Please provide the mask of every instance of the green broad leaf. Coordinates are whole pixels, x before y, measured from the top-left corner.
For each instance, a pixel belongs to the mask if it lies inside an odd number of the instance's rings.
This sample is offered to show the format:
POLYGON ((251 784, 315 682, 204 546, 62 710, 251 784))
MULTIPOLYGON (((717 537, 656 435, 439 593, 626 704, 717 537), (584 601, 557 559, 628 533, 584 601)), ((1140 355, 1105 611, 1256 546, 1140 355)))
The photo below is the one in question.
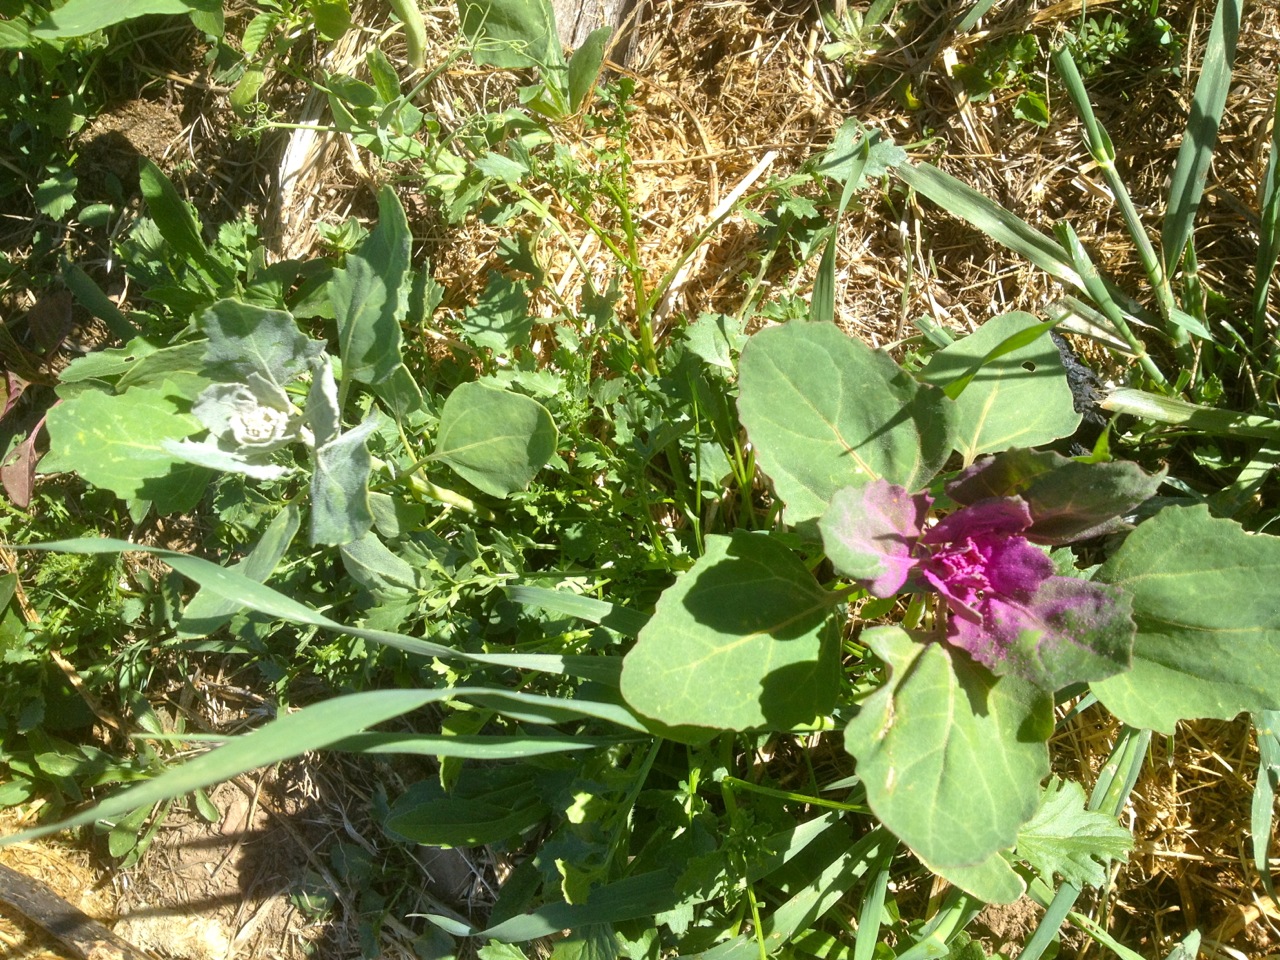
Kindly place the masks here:
POLYGON ((934 386, 918 384, 883 353, 849 337, 831 323, 794 323, 761 331, 748 341, 741 355, 739 413, 762 464, 787 507, 787 519, 793 525, 822 516, 837 490, 880 478, 915 492, 930 482, 944 464, 954 445, 955 404, 934 386))
POLYGON ((867 801, 878 818, 923 859, 938 869, 980 867, 991 855, 1014 847, 1021 827, 1033 816, 1040 796, 1040 782, 1049 771, 1046 742, 1053 726, 1052 697, 1030 684, 1013 677, 998 677, 942 642, 919 643, 898 627, 881 627, 865 632, 861 638, 891 669, 888 681, 864 700, 845 732, 845 747, 857 760, 857 773, 866 788, 867 801))
POLYGON ((478 347, 489 349, 500 354, 509 353, 514 347, 528 345, 533 324, 529 311, 528 297, 524 284, 507 279, 497 272, 490 272, 485 289, 474 306, 466 308, 460 325, 466 338, 478 347))
POLYGON ((1113 859, 1125 861, 1133 845, 1133 838, 1129 831, 1118 825, 1115 819, 1099 811, 1087 809, 1084 791, 1080 784, 1071 781, 1063 782, 1054 776, 1047 785, 1035 814, 1020 830, 1017 843, 1017 855, 1032 865, 1051 886, 1054 875, 1078 887, 1102 887, 1107 881, 1106 864, 1113 859))
POLYGON ((175 252, 206 268, 217 265, 201 235, 201 230, 190 205, 183 201, 173 184, 151 160, 143 156, 140 161, 139 182, 149 212, 162 236, 175 252))
POLYGON ((471 47, 472 58, 477 64, 497 67, 501 69, 554 68, 564 66, 564 58, 557 30, 554 12, 548 0, 459 0, 458 5, 462 31, 471 47))
POLYGON ((957 416, 955 445, 967 464, 980 454, 1016 447, 1031 447, 1071 435, 1079 425, 1082 416, 1073 409, 1073 399, 1061 358, 1044 325, 1029 313, 1013 312, 989 319, 977 331, 934 354, 923 372, 922 380, 943 388, 964 377, 972 377, 955 400, 957 416), (1028 331, 1045 332, 1033 342, 988 360, 1008 339, 1028 331))
POLYGON ((322 40, 330 42, 340 39, 352 26, 352 18, 347 0, 307 0, 306 5, 313 15, 317 34, 322 40))
POLYGON ((589 34, 582 44, 569 59, 567 76, 570 111, 576 112, 580 109, 596 84, 604 58, 607 46, 612 34, 612 28, 602 27, 589 34))
POLYGON ((67 169, 54 174, 36 187, 33 198, 38 210, 55 220, 61 220, 75 206, 75 191, 78 185, 78 180, 74 173, 67 169))
POLYGON ((205 356, 206 370, 213 376, 225 382, 247 382, 250 373, 257 373, 282 388, 299 375, 324 351, 324 343, 306 338, 299 330, 293 317, 287 312, 226 299, 213 304, 200 316, 199 325, 208 338, 205 356))
POLYGON ((109 348, 95 351, 73 360, 59 373, 59 382, 64 383, 75 383, 87 380, 117 377, 127 372, 142 358, 155 352, 157 348, 145 339, 140 337, 130 340, 123 348, 109 348))
POLYGON ((168 384, 170 395, 178 395, 193 402, 211 381, 201 373, 206 346, 204 342, 197 341, 148 351, 141 355, 123 371, 116 383, 117 393, 141 386, 168 384))
MULTIPOLYGON (((292 503, 286 505, 273 519, 248 555, 241 561, 233 565, 232 569, 259 583, 263 583, 270 577, 290 546, 300 526, 300 507, 292 503)), ((177 629, 178 637, 191 638, 207 636, 226 624, 234 614, 244 609, 244 605, 201 587, 186 605, 177 629)))
POLYGON ((466 768, 452 792, 446 792, 436 778, 418 782, 394 802, 384 824, 385 829, 395 838, 432 846, 474 846, 499 842, 516 837, 539 823, 551 810, 538 796, 535 780, 537 770, 524 764, 466 768))
POLYGON ((367 441, 378 425, 378 416, 371 416, 359 425, 314 450, 314 469, 311 486, 310 540, 312 544, 343 545, 359 539, 372 528, 373 518, 369 502, 368 484, 372 471, 372 457, 367 448, 367 441))
POLYGON ((221 12, 221 0, 131 0, 127 3, 105 3, 101 0, 69 0, 41 23, 32 29, 32 34, 40 39, 49 40, 83 36, 129 20, 148 15, 176 15, 200 12, 221 12))
POLYGON ((1027 886, 1025 881, 1012 867, 1003 853, 993 853, 978 864, 966 866, 955 866, 939 867, 921 858, 926 867, 972 896, 986 903, 999 904, 1009 904, 1015 902, 1026 892, 1027 886))
POLYGON ((330 293, 337 323, 343 376, 367 384, 378 384, 387 380, 401 363, 401 323, 408 311, 410 244, 410 235, 404 210, 391 187, 383 187, 379 192, 379 223, 361 245, 358 254, 348 254, 345 269, 334 270, 330 284, 330 293))
POLYGON ((114 820, 141 807, 178 797, 229 779, 248 771, 319 749, 385 721, 452 696, 449 690, 381 690, 336 697, 281 716, 253 732, 234 738, 223 745, 150 779, 124 790, 101 803, 60 822, 48 823, 27 831, 0 837, 0 846, 26 841, 49 833, 102 820, 114 820))
POLYGON ((1275 603, 1276 584, 1280 582, 1280 538, 1247 533, 1234 521, 1212 518, 1206 505, 1190 507, 1168 507, 1137 527, 1094 578, 1118 586, 1132 597, 1136 633, 1131 671, 1093 684, 1093 690, 1107 708, 1129 725, 1172 734, 1177 721, 1195 718, 1230 719, 1242 712, 1280 709, 1280 606, 1275 603))
POLYGON ((165 450, 165 441, 185 438, 204 429, 193 416, 180 412, 166 389, 136 388, 118 396, 90 390, 50 408, 47 419, 51 450, 57 456, 45 466, 74 471, 89 483, 110 490, 122 499, 150 500, 160 514, 182 513, 195 507, 204 494, 211 477, 209 470, 187 463, 165 450))
POLYGON ((822 716, 833 707, 839 680, 837 659, 841 618, 833 615, 839 598, 820 586, 796 555, 770 537, 737 531, 730 537, 708 536, 705 554, 660 597, 653 616, 624 660, 621 688, 624 699, 635 711, 668 727, 731 730, 786 729, 822 716))
POLYGON ((339 547, 344 567, 353 580, 368 589, 384 589, 390 586, 413 587, 417 583, 413 568, 404 560, 392 552, 374 532, 368 531, 360 538, 339 547))
POLYGON ((536 474, 554 455, 558 438, 556 427, 547 409, 531 398, 475 382, 460 385, 450 395, 443 406, 432 459, 444 463, 483 492, 501 499, 528 486, 536 474))

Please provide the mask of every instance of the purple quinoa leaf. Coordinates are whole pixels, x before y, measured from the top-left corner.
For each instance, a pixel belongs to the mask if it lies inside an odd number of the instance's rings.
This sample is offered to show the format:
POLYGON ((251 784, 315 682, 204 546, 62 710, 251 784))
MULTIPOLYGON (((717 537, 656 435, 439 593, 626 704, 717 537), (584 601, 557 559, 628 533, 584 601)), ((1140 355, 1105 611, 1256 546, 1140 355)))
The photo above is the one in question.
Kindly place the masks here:
POLYGON ((1135 464, 1125 461, 1094 463, 1069 461, 1058 468, 1037 478, 1022 495, 1031 506, 1033 522, 1024 536, 1040 544, 1059 545, 1095 537, 1127 526, 1121 518, 1153 495, 1164 480, 1164 471, 1149 476, 1135 464))
POLYGON ((1029 506, 1019 498, 999 498, 986 500, 954 511, 931 528, 920 538, 923 543, 932 545, 958 542, 981 535, 1013 536, 1021 534, 1033 521, 1029 506))
POLYGON ((932 498, 923 493, 910 495, 905 488, 878 479, 862 485, 843 488, 834 495, 819 523, 825 549, 836 571, 861 583, 875 597, 889 597, 902 588, 917 560, 913 557, 932 498))
MULTIPOLYGON (((920 562, 920 574, 947 600, 953 611, 966 620, 981 623, 983 603, 989 598, 996 597, 1015 602, 1028 602, 1055 570, 1054 562, 1042 551, 1019 536, 1011 536, 1004 530, 974 528, 971 535, 936 547, 931 554, 920 562)), ((965 508, 953 516, 981 510, 982 504, 974 508, 965 508)), ((986 504, 1017 503, 1019 501, 987 501, 986 504)))
POLYGON ((992 596, 982 604, 982 621, 979 625, 961 618, 951 618, 948 640, 997 673, 1019 677, 1051 692, 1073 683, 1100 680, 1123 672, 1130 667, 1135 629, 1128 596, 1115 587, 1068 577, 1050 577, 1027 604, 992 596))
POLYGON ((966 506, 985 499, 1019 495, 1039 477, 1072 461, 1052 451, 1037 451, 1026 448, 1018 448, 1004 451, 993 456, 984 456, 960 472, 946 487, 947 494, 957 503, 966 506))

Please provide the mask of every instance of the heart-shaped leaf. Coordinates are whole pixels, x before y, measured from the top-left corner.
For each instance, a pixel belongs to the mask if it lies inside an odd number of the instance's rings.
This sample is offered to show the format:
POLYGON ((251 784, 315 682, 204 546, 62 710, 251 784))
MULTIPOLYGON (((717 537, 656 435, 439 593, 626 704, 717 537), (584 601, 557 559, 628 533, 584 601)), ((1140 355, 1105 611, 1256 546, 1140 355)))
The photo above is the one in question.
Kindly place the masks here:
POLYGON ((637 712, 668 726, 739 730, 762 728, 784 729, 813 719, 832 708, 837 690, 839 622, 832 614, 839 598, 821 587, 793 552, 766 536, 737 531, 730 537, 708 536, 705 554, 660 597, 654 615, 623 662, 622 695, 637 712))
POLYGON ((1136 528, 1096 575, 1097 580, 1117 585, 1132 597, 1134 621, 1137 625, 1132 667, 1127 673, 1095 683, 1092 688, 1106 707, 1131 726, 1172 733, 1178 720, 1197 718, 1229 719, 1242 712, 1280 708, 1280 608, 1275 598, 1280 576, 1280 538, 1246 533, 1236 522, 1211 517, 1207 506, 1166 508, 1136 528))
POLYGON ((166 389, 136 388, 118 396, 89 389, 49 409, 46 421, 52 453, 41 462, 41 473, 73 470, 91 484, 110 490, 123 499, 151 500, 160 514, 185 512, 197 504, 207 489, 211 474, 203 467, 191 464, 167 450, 166 442, 182 439, 204 429, 192 415, 180 412, 166 389))
POLYGON ((442 461, 483 492, 501 498, 526 487, 537 472, 554 455, 558 434, 551 416, 543 406, 529 397, 474 382, 460 385, 450 395, 443 408, 432 459, 442 461))
POLYGON ((958 416, 956 450, 970 463, 978 454, 1018 446, 1033 446, 1071 435, 1080 423, 1081 415, 1074 410, 1072 394, 1059 353, 1047 332, 1031 343, 990 358, 1010 337, 1045 326, 1029 313, 1015 312, 991 318, 972 334, 935 353, 922 374, 923 380, 943 388, 965 376, 973 376, 956 400, 958 416))
POLYGON ((913 381, 889 356, 845 335, 835 325, 824 323, 794 323, 758 332, 744 347, 740 363, 740 414, 761 463, 787 507, 787 518, 793 525, 820 517, 837 490, 879 478, 915 492, 928 483, 941 468, 953 446, 953 404, 939 389, 913 381))
POLYGON ((867 698, 845 732, 846 749, 857 758, 857 772, 866 787, 868 804, 883 823, 929 863, 939 868, 981 866, 992 854, 1014 847, 1020 827, 1034 814, 1040 795, 1039 783, 1049 770, 1046 740, 1053 727, 1052 697, 1028 682, 1012 677, 997 678, 961 652, 941 643, 921 644, 899 627, 883 627, 865 632, 861 637, 890 667, 889 681, 867 698))

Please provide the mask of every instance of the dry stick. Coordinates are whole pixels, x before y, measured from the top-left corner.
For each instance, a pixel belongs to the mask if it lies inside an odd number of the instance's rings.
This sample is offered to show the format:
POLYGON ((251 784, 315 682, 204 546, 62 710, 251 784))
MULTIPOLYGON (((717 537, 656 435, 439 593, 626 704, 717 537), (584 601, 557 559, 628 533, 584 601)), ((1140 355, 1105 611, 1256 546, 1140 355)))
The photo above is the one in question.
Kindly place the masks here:
POLYGON ((119 937, 99 921, 95 920, 59 896, 43 882, 0 864, 0 902, 10 906, 50 935, 81 960, 155 960, 152 956, 119 937))

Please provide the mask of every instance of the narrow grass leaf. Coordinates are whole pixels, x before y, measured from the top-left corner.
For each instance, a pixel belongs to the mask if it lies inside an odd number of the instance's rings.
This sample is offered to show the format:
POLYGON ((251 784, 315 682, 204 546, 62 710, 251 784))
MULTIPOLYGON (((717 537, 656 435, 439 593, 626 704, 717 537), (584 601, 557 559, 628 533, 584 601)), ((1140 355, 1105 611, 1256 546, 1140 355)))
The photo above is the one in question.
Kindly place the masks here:
POLYGON ((612 629, 626 636, 636 637, 651 618, 639 612, 620 605, 565 591, 524 585, 505 586, 508 597, 515 603, 569 616, 612 629))
POLYGON ((224 781, 245 772, 322 748, 343 738, 447 696, 451 692, 436 690, 382 690, 337 697, 286 715, 145 782, 132 787, 95 806, 65 820, 0 838, 1 846, 100 820, 112 821, 132 811, 224 781))
POLYGON ((1230 86, 1244 0, 1219 0, 1201 61, 1201 71, 1192 100, 1189 117, 1172 173, 1161 241, 1166 275, 1171 275, 1182 261, 1183 253, 1190 238, 1212 160, 1218 131, 1230 86))
POLYGON ((959 180, 928 164, 902 164, 895 169, 896 175, 911 187, 951 214, 965 220, 995 240, 1063 282, 1079 290, 1085 290, 1083 281, 1060 246, 1052 239, 1034 228, 1012 213, 959 180))
POLYGON ((55 551, 88 554, 143 552, 159 557, 175 570, 215 594, 238 603, 240 609, 250 609, 287 621, 305 624, 336 633, 360 638, 420 656, 461 660, 497 666, 581 677, 616 686, 617 660, 595 656, 578 657, 543 654, 475 654, 401 634, 344 625, 236 571, 199 558, 173 551, 110 538, 87 538, 16 546, 13 549, 55 551))
POLYGON ((1251 841, 1255 866, 1264 888, 1273 901, 1277 900, 1269 863, 1274 798, 1280 785, 1280 711, 1269 710, 1255 713, 1252 718, 1259 754, 1259 760, 1251 806, 1251 841))

